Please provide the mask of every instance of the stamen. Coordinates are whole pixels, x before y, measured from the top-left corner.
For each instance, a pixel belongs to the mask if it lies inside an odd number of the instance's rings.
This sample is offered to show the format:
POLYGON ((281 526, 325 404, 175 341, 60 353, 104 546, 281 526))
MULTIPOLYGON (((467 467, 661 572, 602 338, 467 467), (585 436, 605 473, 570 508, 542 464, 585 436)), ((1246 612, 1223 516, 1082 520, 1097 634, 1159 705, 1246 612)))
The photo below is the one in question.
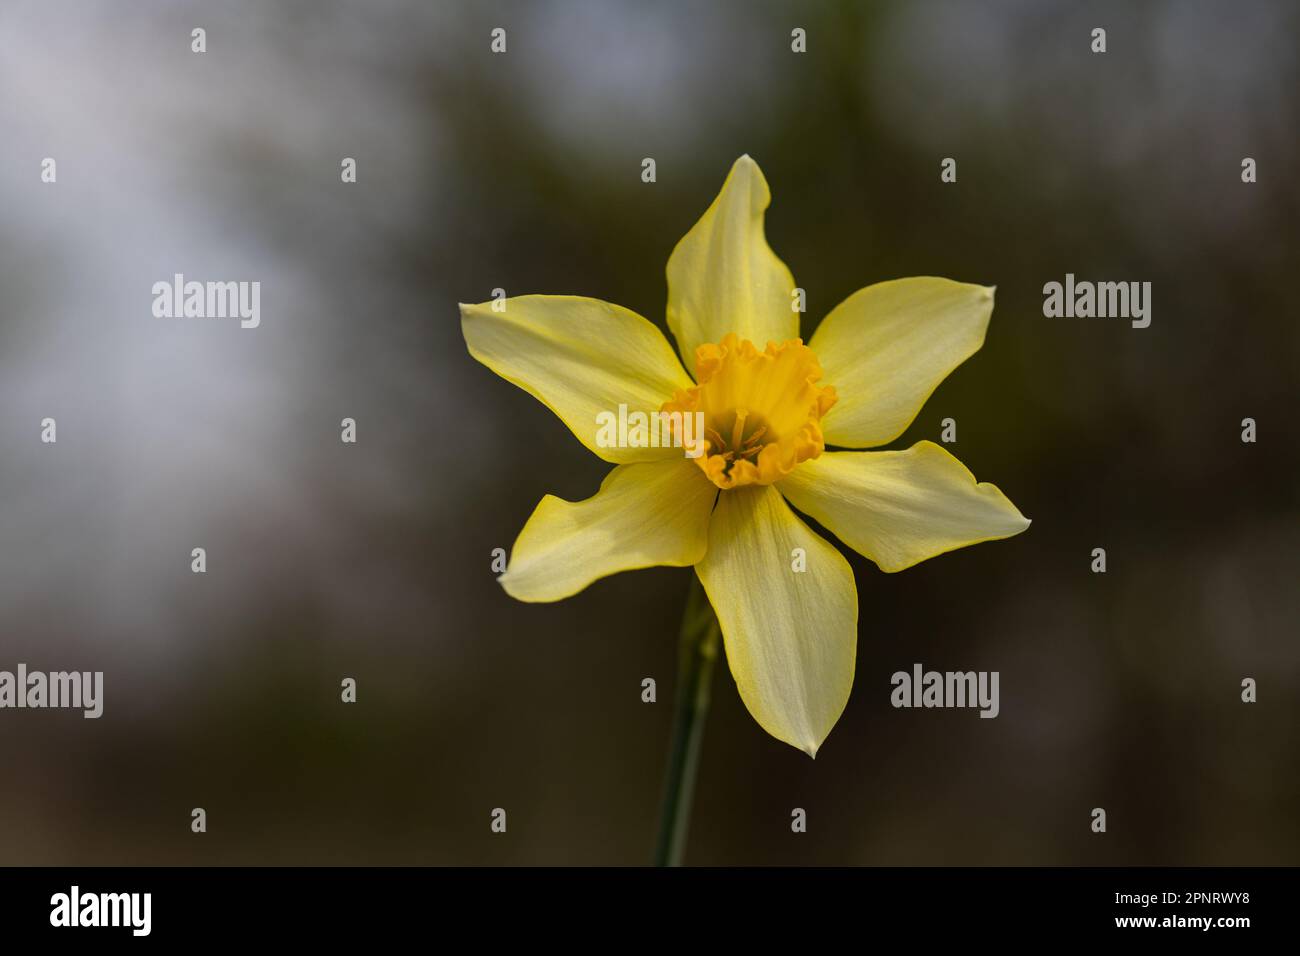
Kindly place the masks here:
POLYGON ((732 434, 731 448, 738 449, 742 446, 742 439, 744 422, 748 415, 748 410, 744 409, 737 409, 735 421, 732 434))

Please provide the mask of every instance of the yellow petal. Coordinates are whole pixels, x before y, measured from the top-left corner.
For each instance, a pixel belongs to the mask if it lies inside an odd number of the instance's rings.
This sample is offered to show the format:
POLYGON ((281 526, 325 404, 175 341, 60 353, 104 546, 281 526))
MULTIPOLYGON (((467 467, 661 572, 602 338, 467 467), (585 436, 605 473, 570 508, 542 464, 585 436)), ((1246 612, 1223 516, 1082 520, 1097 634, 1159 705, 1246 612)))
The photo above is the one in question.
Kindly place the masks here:
POLYGON ((874 561, 884 572, 900 571, 936 555, 978 543, 1010 537, 1025 530, 1030 523, 994 484, 978 483, 962 463, 939 446, 925 440, 904 451, 866 452, 832 452, 803 463, 777 486, 795 507, 817 520, 850 547, 874 561))
POLYGON ((579 502, 570 502, 548 495, 541 501, 516 540, 506 572, 499 579, 506 591, 517 599, 530 602, 556 601, 577 593, 597 579, 622 571, 659 565, 682 566, 696 564, 706 552, 709 517, 717 490, 694 463, 683 458, 673 461, 622 465, 610 471, 595 496, 579 502))
POLYGON ((678 243, 667 264, 668 294, 667 320, 688 369, 694 369, 698 346, 721 341, 729 332, 754 343, 761 352, 769 341, 779 343, 799 336, 799 313, 791 310, 794 280, 788 268, 768 246, 764 233, 764 212, 771 200, 768 186, 758 165, 747 154, 735 162, 719 194, 701 218, 678 243))
POLYGON ((814 756, 844 709, 853 683, 856 647, 857 595, 852 570, 838 550, 806 526, 790 509, 774 486, 750 486, 722 493, 710 523, 708 552, 696 569, 720 622, 730 669, 746 707, 767 733, 814 756), (803 549, 806 571, 796 571, 796 548, 803 549))
POLYGON ((685 457, 682 447, 601 447, 599 415, 618 415, 620 404, 626 405, 628 414, 653 414, 678 390, 692 385, 664 336, 646 319, 626 309, 599 300, 572 296, 529 295, 502 300, 504 311, 495 311, 492 303, 460 306, 463 332, 470 354, 502 377, 533 395, 558 415, 584 445, 607 462, 623 463, 685 457))
POLYGON ((934 390, 949 373, 982 346, 993 306, 993 288, 922 276, 885 282, 863 288, 838 305, 822 322, 809 343, 824 368, 823 382, 835 387, 839 401, 822 420, 826 443, 853 448, 873 447, 891 442, 905 431, 934 390))

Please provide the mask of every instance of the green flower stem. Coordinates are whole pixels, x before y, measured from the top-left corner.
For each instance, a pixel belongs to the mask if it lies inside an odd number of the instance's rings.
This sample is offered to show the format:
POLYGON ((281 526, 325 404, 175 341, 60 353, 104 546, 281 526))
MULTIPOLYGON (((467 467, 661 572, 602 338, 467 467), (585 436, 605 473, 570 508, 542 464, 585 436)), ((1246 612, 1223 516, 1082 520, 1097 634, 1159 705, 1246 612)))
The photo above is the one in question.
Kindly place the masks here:
POLYGON ((680 866, 684 855, 705 720, 708 712, 713 671, 718 654, 720 631, 716 617, 697 576, 693 574, 679 641, 679 668, 671 751, 669 757, 655 858, 655 866, 680 866))

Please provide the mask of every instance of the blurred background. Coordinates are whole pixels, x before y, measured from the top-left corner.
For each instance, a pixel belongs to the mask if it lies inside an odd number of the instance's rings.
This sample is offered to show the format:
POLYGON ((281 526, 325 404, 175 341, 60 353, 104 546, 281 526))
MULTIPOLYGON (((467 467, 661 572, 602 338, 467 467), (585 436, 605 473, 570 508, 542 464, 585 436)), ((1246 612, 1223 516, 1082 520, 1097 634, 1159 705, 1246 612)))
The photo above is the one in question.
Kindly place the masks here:
POLYGON ((605 579, 559 605, 515 604, 493 580, 491 549, 508 547, 543 494, 587 498, 607 470, 540 404, 467 356, 455 303, 538 291, 603 297, 664 324, 666 258, 743 152, 758 159, 773 189, 767 237, 809 295, 804 333, 851 291, 884 279, 929 274, 999 286, 987 344, 941 386, 895 448, 938 437, 943 417, 957 420, 956 456, 1035 520, 1030 532, 887 575, 853 554, 861 604, 858 674, 849 706, 815 761, 766 735, 748 715, 725 668, 717 674, 687 859, 694 864, 1275 864, 1300 862, 1297 430, 1300 10, 1286 2, 398 2, 141 2, 6 0, 0 13, 0 668, 104 670, 105 713, 0 710, 0 864, 642 864, 650 859, 669 739, 678 627, 691 571, 659 568, 605 579), (1001 672, 1001 715, 891 709, 889 676, 913 665, 1001 672), (195 279, 261 281, 262 322, 153 318, 151 285, 178 272, 195 279), (1070 272, 1081 279, 1152 281, 1153 323, 1042 317, 1042 286, 1070 272), (358 444, 339 442, 341 418, 357 419, 358 444), (508 810, 508 834, 489 832, 492 808, 508 810), (190 833, 192 807, 207 809, 208 834, 190 833), (207 574, 190 573, 191 548, 207 548, 207 574), (1091 808, 1107 809, 1108 833, 1089 832, 1091 808), (341 158, 357 159, 358 183, 340 183, 341 158), (808 833, 790 833, 791 808, 807 809, 808 833), (1107 548, 1108 573, 1090 573, 1092 548, 1107 548), (58 444, 38 440, 45 416, 58 420, 58 444), (1240 702, 1242 678, 1258 680, 1258 704, 1240 702), (342 678, 358 680, 358 703, 340 703, 342 678), (658 679, 659 702, 641 703, 642 678, 658 679), (958 182, 940 183, 942 158, 957 158, 958 182), (40 182, 42 158, 57 159, 57 185, 40 182), (492 28, 507 29, 507 53, 489 52, 492 28), (1239 440, 1245 416, 1258 420, 1258 443, 1239 440), (192 28, 207 29, 207 53, 190 52, 192 28), (1107 29, 1107 53, 1089 51, 1095 26, 1107 29), (790 52, 793 28, 807 30, 807 54, 790 52), (1258 161, 1258 183, 1240 181, 1245 156, 1258 161), (657 183, 640 181, 642 158, 656 158, 657 183))

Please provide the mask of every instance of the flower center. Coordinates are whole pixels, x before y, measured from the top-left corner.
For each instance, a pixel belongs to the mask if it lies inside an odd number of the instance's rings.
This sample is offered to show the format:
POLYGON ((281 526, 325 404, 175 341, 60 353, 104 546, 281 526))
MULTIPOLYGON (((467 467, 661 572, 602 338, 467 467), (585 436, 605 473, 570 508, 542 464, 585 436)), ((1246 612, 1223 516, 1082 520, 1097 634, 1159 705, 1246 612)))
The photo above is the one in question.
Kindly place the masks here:
POLYGON ((748 484, 770 484, 789 474, 798 463, 819 456, 825 448, 819 420, 836 400, 834 387, 815 385, 823 373, 814 353, 797 338, 779 344, 769 343, 762 353, 750 342, 730 333, 720 343, 701 345, 696 352, 696 386, 678 391, 660 409, 666 412, 703 413, 706 453, 694 459, 713 483, 725 490, 748 484))

